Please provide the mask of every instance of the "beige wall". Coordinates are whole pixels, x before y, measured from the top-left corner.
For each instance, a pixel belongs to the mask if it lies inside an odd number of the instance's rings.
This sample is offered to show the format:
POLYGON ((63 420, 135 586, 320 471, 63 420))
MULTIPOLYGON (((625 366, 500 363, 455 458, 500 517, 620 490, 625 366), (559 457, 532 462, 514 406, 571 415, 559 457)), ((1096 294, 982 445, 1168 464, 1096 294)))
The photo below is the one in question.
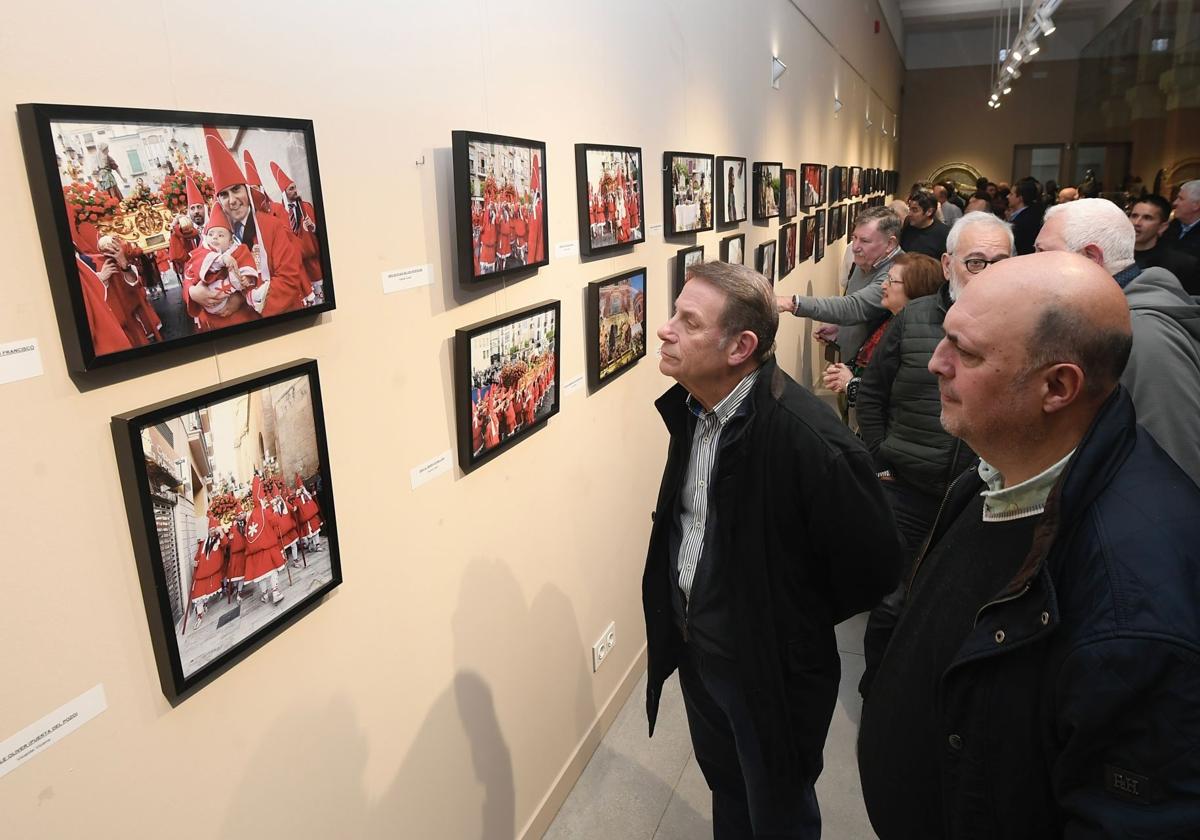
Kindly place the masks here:
MULTIPOLYGON (((553 245, 575 239, 573 142, 640 144, 645 152, 648 221, 662 223, 660 153, 682 148, 768 160, 893 167, 898 144, 880 132, 880 112, 898 109, 902 64, 888 33, 871 34, 877 4, 639 0, 389 4, 348 2, 317 10, 277 0, 232 6, 239 19, 191 4, 127 0, 118 26, 100 21, 93 5, 56 6, 52 29, 43 6, 9 7, 0 48, 0 93, 9 104, 43 101, 302 116, 314 118, 339 308, 311 327, 274 330, 159 363, 128 366, 75 383, 65 372, 14 119, 0 125, 0 218, 7 271, 0 342, 33 336, 41 341, 46 375, 0 388, 4 467, 0 504, 9 514, 0 560, 0 739, 99 682, 107 691, 109 711, 0 780, 1 834, 14 837, 329 837, 502 838, 539 833, 593 745, 612 702, 637 674, 644 642, 639 579, 666 439, 651 402, 667 386, 651 356, 595 394, 571 393, 545 429, 468 477, 456 472, 412 492, 408 469, 454 445, 450 347, 454 328, 546 298, 562 298, 563 382, 584 372, 583 309, 587 281, 647 264, 650 326, 667 318, 669 263, 683 244, 654 233, 631 254, 593 262, 553 258, 553 245), (324 604, 175 709, 160 694, 107 424, 111 415, 307 355, 319 359, 346 582, 324 604), (461 127, 546 140, 551 263, 532 279, 463 291, 452 277, 450 132, 461 127), (432 262, 435 286, 384 296, 381 271, 432 262), (611 620, 616 622, 618 646, 599 673, 590 672, 590 646, 611 620), (780 92, 768 86, 773 49, 791 66, 780 92), (70 33, 104 73, 72 60, 60 41, 70 33), (857 76, 800 8, 868 75, 857 76), (833 116, 835 88, 846 108, 833 116), (291 46, 301 66, 284 63, 291 46)), ((833 291, 844 246, 779 283, 780 292, 833 291)), ((808 323, 788 318, 779 337, 784 365, 811 382, 808 323)), ((747 250, 777 234, 777 224, 747 224, 747 250)), ((712 258, 726 230, 697 236, 712 258)))
POLYGON ((909 71, 905 73, 903 104, 905 134, 901 141, 901 187, 906 188, 916 181, 927 179, 935 169, 952 162, 969 163, 993 181, 1012 181, 1014 144, 1072 143, 1078 68, 1078 61, 1036 61, 1022 67, 1022 75, 997 111, 985 106, 991 91, 989 66, 956 67, 909 71), (1033 77, 1044 72, 1044 78, 1033 77))

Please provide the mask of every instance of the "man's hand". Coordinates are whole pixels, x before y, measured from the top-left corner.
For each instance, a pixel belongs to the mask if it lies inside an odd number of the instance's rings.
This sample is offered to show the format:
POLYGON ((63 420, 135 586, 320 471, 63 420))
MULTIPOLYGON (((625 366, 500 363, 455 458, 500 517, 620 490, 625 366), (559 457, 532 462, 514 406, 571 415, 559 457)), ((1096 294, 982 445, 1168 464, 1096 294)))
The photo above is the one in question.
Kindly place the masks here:
POLYGON ((106 285, 114 274, 118 273, 119 269, 115 262, 110 259, 105 259, 97 274, 98 276, 106 285))
POLYGON ((199 283, 194 283, 189 290, 189 296, 194 302, 203 307, 210 306, 217 304, 224 298, 207 286, 199 283))
POLYGON ((826 369, 823 375, 823 382, 826 388, 838 393, 844 392, 848 384, 853 377, 851 371, 844 363, 830 364, 826 369))
POLYGON ((832 343, 836 342, 838 335, 838 325, 820 324, 814 331, 813 336, 815 340, 824 343, 832 343))
POLYGON ((777 305, 779 313, 790 313, 794 312, 794 302, 792 296, 777 296, 777 305))

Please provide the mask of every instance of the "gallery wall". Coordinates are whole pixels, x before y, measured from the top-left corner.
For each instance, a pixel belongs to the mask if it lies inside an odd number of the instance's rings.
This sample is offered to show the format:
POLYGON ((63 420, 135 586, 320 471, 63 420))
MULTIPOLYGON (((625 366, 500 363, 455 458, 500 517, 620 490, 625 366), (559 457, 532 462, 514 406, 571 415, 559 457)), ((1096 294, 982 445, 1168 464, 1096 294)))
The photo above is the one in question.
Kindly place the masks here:
MULTIPOLYGON (((589 281, 645 264, 650 329, 667 319, 669 269, 676 249, 700 243, 714 259, 721 236, 744 231, 747 251, 778 234, 777 220, 663 241, 661 159, 665 148, 774 160, 896 168, 902 64, 876 3, 695 0, 433 4, 341 3, 335 15, 279 1, 237 6, 237 19, 194 6, 129 0, 99 38, 88 34, 93 6, 56 7, 56 18, 81 22, 75 39, 34 4, 9 8, 0 43, 0 91, 11 116, 0 128, 0 226, 5 232, 5 305, 0 308, 0 343, 37 338, 45 374, 0 387, 5 522, 0 564, 0 739, 101 683, 109 706, 100 716, 0 779, 0 808, 6 837, 341 837, 502 838, 539 835, 645 663, 639 577, 667 438, 651 403, 670 383, 657 372, 652 338, 647 359, 602 389, 564 392, 561 411, 546 427, 469 476, 456 469, 413 490, 409 470, 455 446, 450 345, 456 328, 545 299, 562 300, 562 383, 585 371, 584 288, 589 281), (18 139, 15 104, 54 102, 306 117, 314 120, 338 309, 313 323, 282 326, 82 377, 66 371, 18 139), (345 583, 306 617, 174 708, 160 692, 109 432, 110 416, 305 356, 319 360, 345 583), (462 289, 454 278, 450 131, 475 129, 546 141, 550 264, 532 278, 462 289), (649 239, 630 253, 599 260, 555 256, 555 247, 576 240, 574 142, 642 146, 649 239), (384 295, 382 272, 430 263, 434 285, 384 295), (613 620, 617 647, 594 675, 590 647, 613 620), (768 85, 773 51, 790 66, 779 91, 768 85)), ((781 363, 804 383, 819 369, 808 322, 785 317, 778 340, 781 363)), ((779 283, 779 293, 836 291, 844 239, 779 283)))

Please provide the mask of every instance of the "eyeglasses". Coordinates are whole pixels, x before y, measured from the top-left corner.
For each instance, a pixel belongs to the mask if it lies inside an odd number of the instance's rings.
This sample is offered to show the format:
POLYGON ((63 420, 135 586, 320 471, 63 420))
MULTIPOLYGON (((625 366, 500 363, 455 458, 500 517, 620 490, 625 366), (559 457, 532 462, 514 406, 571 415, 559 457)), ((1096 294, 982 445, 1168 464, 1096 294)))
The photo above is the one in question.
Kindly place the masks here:
POLYGON ((989 266, 1008 258, 1006 255, 990 260, 979 257, 970 257, 962 260, 968 272, 974 275, 979 273, 989 266))
POLYGON ((903 281, 891 278, 890 276, 886 276, 881 282, 881 286, 902 285, 903 281))

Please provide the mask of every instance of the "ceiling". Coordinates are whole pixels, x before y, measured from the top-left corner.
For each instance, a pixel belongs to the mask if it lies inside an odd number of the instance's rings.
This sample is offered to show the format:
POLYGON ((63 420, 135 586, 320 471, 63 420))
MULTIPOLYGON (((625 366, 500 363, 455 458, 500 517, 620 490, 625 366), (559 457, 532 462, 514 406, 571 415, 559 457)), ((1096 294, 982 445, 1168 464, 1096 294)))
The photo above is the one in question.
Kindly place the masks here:
MULTIPOLYGON (((1005 9, 1011 9, 1014 26, 1021 9, 1021 0, 933 0, 896 0, 906 31, 952 30, 977 27, 985 23, 989 24, 1005 9)), ((1071 19, 1095 19, 1098 25, 1113 5, 1112 0, 1064 0, 1054 16, 1056 21, 1071 19)), ((1025 0, 1024 8, 1027 12, 1033 0, 1025 0)))

